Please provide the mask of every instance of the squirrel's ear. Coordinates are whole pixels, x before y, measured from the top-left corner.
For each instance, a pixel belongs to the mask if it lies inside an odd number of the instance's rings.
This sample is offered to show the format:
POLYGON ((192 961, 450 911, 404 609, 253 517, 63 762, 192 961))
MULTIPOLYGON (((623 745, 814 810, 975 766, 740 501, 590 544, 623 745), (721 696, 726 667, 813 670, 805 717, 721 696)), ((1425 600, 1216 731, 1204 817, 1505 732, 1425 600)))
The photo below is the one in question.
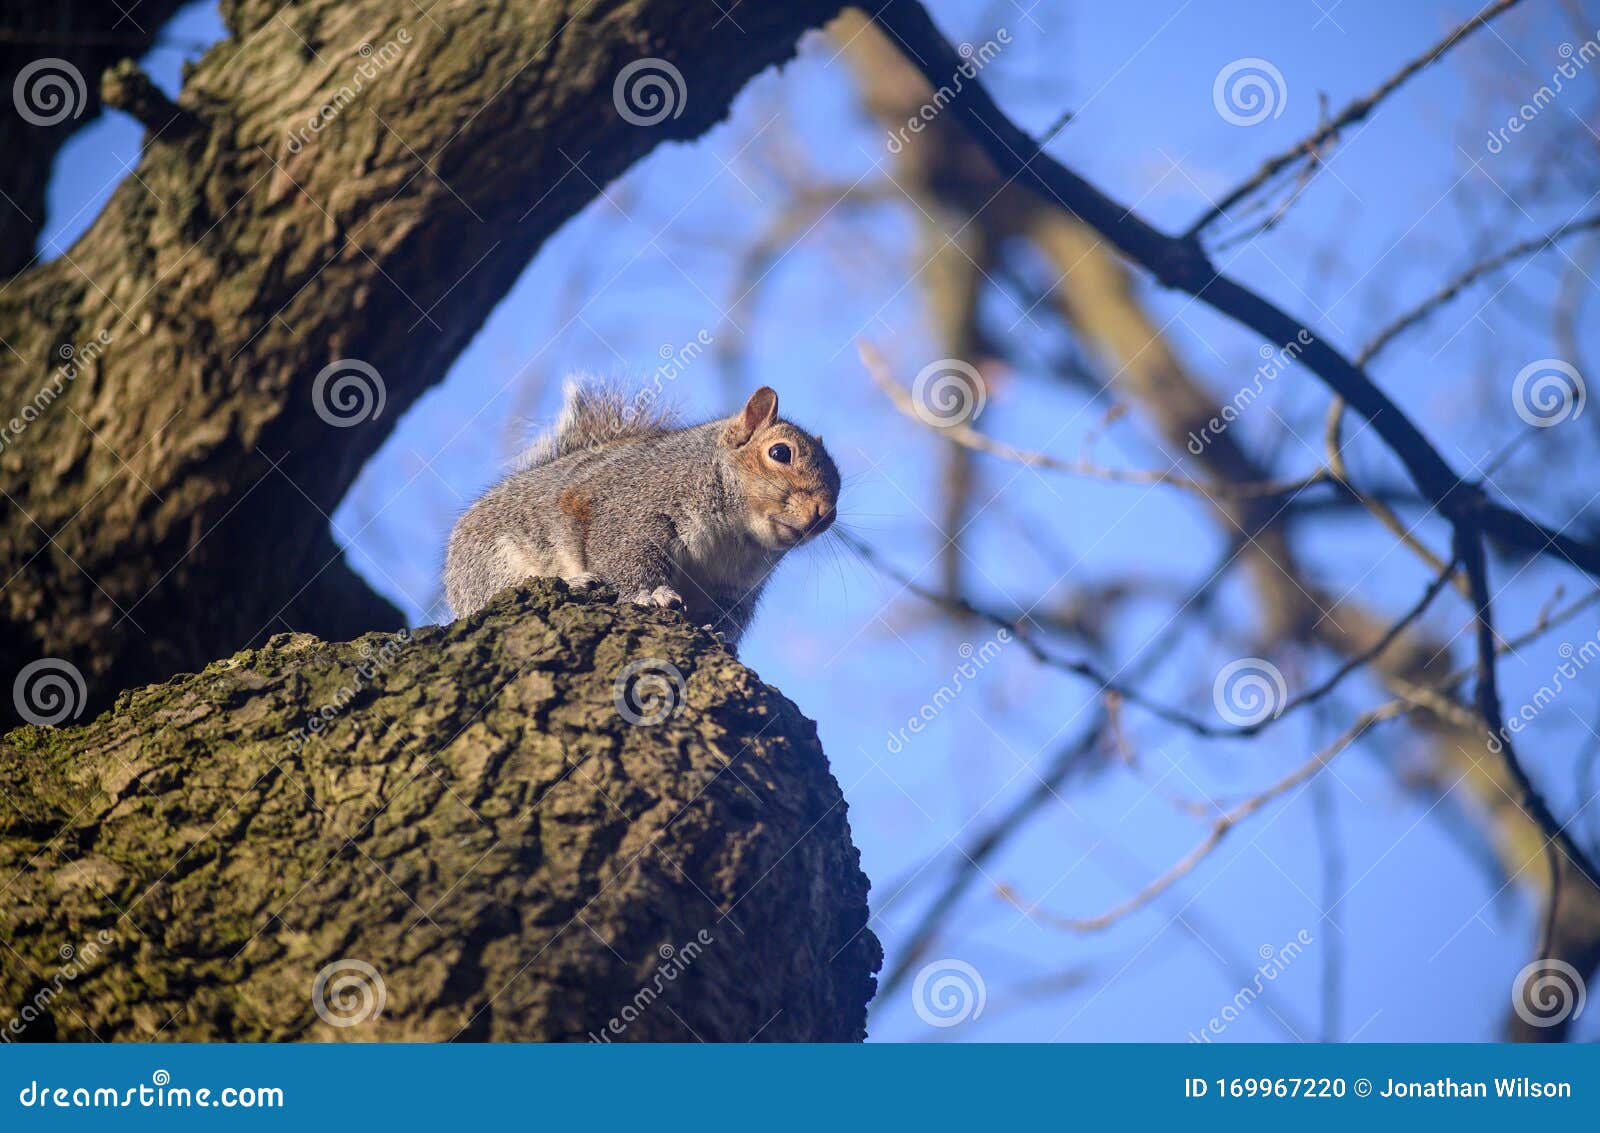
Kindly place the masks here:
POLYGON ((748 443, 755 434, 775 422, 778 412, 778 400, 776 392, 769 387, 762 386, 752 394, 739 414, 732 418, 724 434, 728 442, 736 448, 748 443))

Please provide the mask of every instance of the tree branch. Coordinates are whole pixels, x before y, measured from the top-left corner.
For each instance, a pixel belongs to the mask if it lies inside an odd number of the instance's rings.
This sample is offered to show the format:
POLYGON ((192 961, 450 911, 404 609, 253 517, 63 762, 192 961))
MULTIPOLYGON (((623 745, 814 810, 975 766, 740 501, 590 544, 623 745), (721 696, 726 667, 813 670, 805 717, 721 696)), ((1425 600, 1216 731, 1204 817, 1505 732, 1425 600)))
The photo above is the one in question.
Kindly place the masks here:
MULTIPOLYGON (((1462 481, 1420 430, 1357 365, 1265 298, 1216 271, 1196 238, 1167 236, 1050 157, 1001 111, 979 82, 965 81, 947 105, 1006 177, 1022 181, 1071 212, 1166 285, 1182 290, 1276 343, 1306 342, 1299 358, 1370 423, 1404 465, 1423 495, 1453 524, 1466 523, 1510 547, 1535 555, 1552 553, 1584 571, 1600 577, 1600 548, 1547 528, 1515 510, 1489 500, 1480 488, 1462 481)), ((874 16, 931 84, 941 87, 965 62, 950 46, 917 0, 892 0, 874 16)))
POLYGON ((1354 100, 1312 134, 1290 149, 1266 161, 1255 174, 1208 209, 1184 234, 1186 238, 1199 236, 1202 230, 1294 162, 1306 157, 1320 157, 1326 144, 1337 137, 1344 129, 1365 119, 1382 101, 1416 74, 1439 60, 1451 49, 1521 0, 1494 0, 1476 15, 1461 24, 1425 53, 1410 61, 1366 96, 1354 100))

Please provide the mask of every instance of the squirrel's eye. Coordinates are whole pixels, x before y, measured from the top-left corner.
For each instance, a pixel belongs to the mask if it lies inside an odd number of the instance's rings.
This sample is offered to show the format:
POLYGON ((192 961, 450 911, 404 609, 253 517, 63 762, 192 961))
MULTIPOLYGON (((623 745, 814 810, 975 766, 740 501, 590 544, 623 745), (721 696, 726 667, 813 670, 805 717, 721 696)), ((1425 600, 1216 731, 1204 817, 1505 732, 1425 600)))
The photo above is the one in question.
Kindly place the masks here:
POLYGON ((784 443, 779 443, 771 446, 768 451, 768 457, 779 464, 788 464, 792 458, 792 451, 789 445, 784 443))

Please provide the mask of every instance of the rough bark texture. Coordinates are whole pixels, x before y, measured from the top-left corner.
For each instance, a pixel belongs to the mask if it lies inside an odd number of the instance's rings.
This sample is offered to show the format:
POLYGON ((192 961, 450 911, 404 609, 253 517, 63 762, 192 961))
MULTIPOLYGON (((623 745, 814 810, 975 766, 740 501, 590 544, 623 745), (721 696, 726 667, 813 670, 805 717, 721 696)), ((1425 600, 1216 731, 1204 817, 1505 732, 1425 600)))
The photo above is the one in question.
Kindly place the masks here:
POLYGON ((54 0, 50 3, 14 4, 0 15, 0 152, 7 156, 0 164, 0 280, 21 270, 33 260, 33 249, 46 221, 46 190, 58 149, 79 127, 94 119, 103 106, 97 76, 126 57, 139 57, 154 43, 157 31, 180 6, 179 0, 147 0, 129 5, 110 0, 54 0), (12 112, 18 100, 32 112, 33 120, 12 112), (17 94, 20 79, 24 94, 17 94))
POLYGON ((7 1039, 584 1040, 860 1040, 882 950, 867 924, 867 884, 813 724, 713 640, 672 612, 639 610, 543 581, 462 622, 338 645, 287 633, 189 676, 123 694, 111 711, 84 727, 17 729, 0 742, 0 869, 9 882, 0 901, 0 1034, 7 1039), (614 686, 625 667, 643 663, 643 675, 681 673, 683 692, 624 683, 624 705, 664 710, 651 694, 664 690, 678 710, 653 725, 627 722, 614 686), (313 1003, 318 972, 347 960, 321 994, 328 1023, 313 1003), (381 979, 383 1011, 370 1017, 381 979))
POLYGON ((328 533, 327 516, 414 398, 438 380, 545 239, 620 173, 664 139, 695 137, 724 116, 735 93, 756 73, 791 56, 798 36, 837 8, 817 2, 751 5, 732 19, 706 0, 508 0, 418 8, 372 0, 224 0, 229 35, 186 75, 179 121, 157 106, 143 157, 92 227, 63 258, 15 276, 0 293, 0 412, 13 421, 0 448, 0 556, 11 579, 0 593, 0 678, 41 656, 65 657, 84 673, 96 709, 122 689, 197 667, 288 628, 339 639, 400 625, 398 614, 347 567, 328 533), (683 79, 658 123, 620 114, 613 86, 623 68, 646 57, 670 62, 683 79), (325 366, 349 358, 372 367, 385 393, 344 401, 314 383, 325 366))

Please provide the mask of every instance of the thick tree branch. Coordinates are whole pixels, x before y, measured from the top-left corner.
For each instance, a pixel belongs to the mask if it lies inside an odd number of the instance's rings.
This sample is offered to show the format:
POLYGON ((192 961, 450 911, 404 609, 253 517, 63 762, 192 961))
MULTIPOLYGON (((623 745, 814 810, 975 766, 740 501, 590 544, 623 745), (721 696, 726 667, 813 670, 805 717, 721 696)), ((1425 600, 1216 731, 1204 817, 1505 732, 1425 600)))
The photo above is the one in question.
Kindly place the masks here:
POLYGON ((21 271, 35 260, 34 249, 46 222, 46 189, 58 151, 72 134, 95 119, 102 109, 100 75, 124 58, 140 56, 155 43, 158 31, 180 7, 180 0, 146 0, 134 5, 108 0, 52 0, 48 3, 10 4, 0 19, 0 151, 6 158, 0 162, 0 281, 21 271))
POLYGON ((345 565, 329 534, 329 515, 406 409, 440 378, 548 236, 661 140, 696 136, 724 117, 735 94, 757 72, 792 55, 798 35, 835 11, 825 1, 758 7, 732 20, 705 0, 610 0, 601 4, 513 0, 421 10, 370 0, 241 0, 223 5, 231 34, 191 69, 177 105, 203 129, 164 129, 70 256, 24 273, 0 290, 0 399, 27 418, 0 434, 0 556, 11 579, 0 596, 0 649, 4 680, 37 657, 64 657, 83 671, 95 709, 123 688, 194 668, 285 628, 341 639, 402 620, 345 565), (672 89, 663 110, 616 84, 624 68, 641 62, 672 89))
POLYGON ((881 951, 868 923, 867 892, 839 793, 810 720, 677 614, 639 609, 546 580, 453 624, 337 645, 290 634, 170 683, 132 691, 89 726, 20 728, 0 741, 0 1040, 229 1040, 860 1041, 881 951))

